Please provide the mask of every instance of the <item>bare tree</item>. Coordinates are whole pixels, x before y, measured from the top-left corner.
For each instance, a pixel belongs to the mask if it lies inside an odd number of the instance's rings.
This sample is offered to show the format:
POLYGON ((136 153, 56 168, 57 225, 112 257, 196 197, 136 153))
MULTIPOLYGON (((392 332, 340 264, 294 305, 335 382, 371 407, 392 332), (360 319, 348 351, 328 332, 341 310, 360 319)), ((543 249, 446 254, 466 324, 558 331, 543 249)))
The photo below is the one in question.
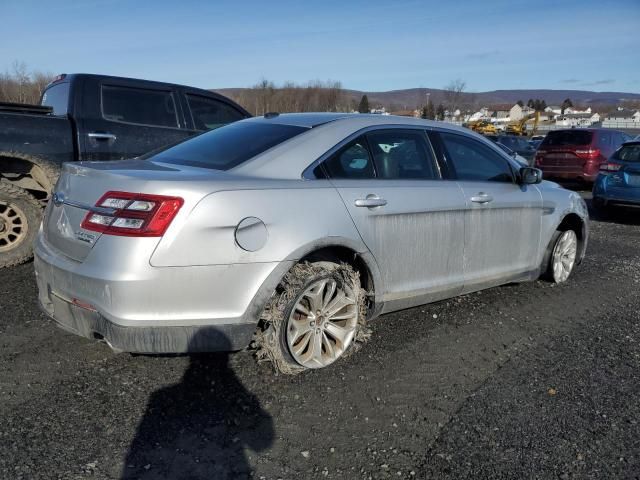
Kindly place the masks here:
POLYGON ((27 103, 38 103, 44 89, 54 78, 52 74, 40 72, 29 72, 24 62, 14 61, 11 72, 0 73, 0 101, 6 102, 27 103))
POLYGON ((457 79, 450 82, 443 90, 443 95, 445 106, 449 111, 453 113, 454 111, 462 106, 462 103, 466 86, 466 82, 460 79, 457 79))
POLYGON ((277 86, 272 82, 263 78, 259 83, 250 88, 229 94, 233 99, 255 115, 261 115, 269 111, 286 112, 335 111, 350 111, 352 107, 350 101, 346 96, 339 81, 325 81, 317 80, 311 81, 304 85, 298 85, 291 82, 286 82, 281 86, 277 86))

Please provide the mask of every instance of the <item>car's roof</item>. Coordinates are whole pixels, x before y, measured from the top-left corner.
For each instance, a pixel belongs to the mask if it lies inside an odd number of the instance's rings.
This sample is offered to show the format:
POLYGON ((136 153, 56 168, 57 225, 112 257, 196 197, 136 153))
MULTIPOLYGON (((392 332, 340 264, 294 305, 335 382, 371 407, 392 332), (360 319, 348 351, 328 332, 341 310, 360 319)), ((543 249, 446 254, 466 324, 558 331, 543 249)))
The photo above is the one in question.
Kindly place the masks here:
POLYGON ((271 123, 276 124, 298 126, 312 128, 332 122, 340 121, 343 124, 357 124, 361 127, 368 125, 379 125, 383 124, 396 125, 415 125, 436 127, 436 125, 442 127, 444 123, 420 119, 412 117, 374 114, 344 113, 332 112, 312 112, 308 113, 270 113, 263 116, 254 117, 244 121, 271 123))
POLYGON ((445 130, 479 138, 491 145, 490 142, 471 130, 451 124, 409 117, 373 114, 315 113, 294 113, 276 115, 272 114, 242 120, 238 123, 255 122, 304 127, 308 130, 270 149, 233 169, 236 174, 283 179, 300 179, 302 171, 314 161, 326 154, 346 139, 371 127, 379 128, 404 126, 424 129, 445 130))

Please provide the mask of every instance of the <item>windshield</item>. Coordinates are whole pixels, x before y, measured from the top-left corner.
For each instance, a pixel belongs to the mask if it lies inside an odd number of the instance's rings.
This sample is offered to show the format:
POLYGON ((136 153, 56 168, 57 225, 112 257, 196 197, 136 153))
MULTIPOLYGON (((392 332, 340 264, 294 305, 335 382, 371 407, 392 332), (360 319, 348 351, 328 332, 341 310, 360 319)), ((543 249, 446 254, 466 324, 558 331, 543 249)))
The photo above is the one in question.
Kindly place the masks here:
POLYGON ((560 131, 553 131, 549 132, 542 143, 542 145, 547 146, 581 145, 586 145, 590 144, 592 140, 593 132, 584 130, 564 130, 560 131))
POLYGON ((612 159, 627 162, 640 163, 640 144, 633 144, 629 145, 625 145, 623 146, 613 154, 612 159))
POLYGON ((528 146, 527 142, 523 139, 518 137, 510 136, 504 136, 506 137, 501 137, 500 142, 501 143, 508 146, 512 150, 522 149, 526 149, 528 146))
POLYGON ((237 122, 213 130, 178 144, 149 157, 150 160, 166 163, 222 170, 228 170, 307 130, 305 127, 253 122, 237 122))

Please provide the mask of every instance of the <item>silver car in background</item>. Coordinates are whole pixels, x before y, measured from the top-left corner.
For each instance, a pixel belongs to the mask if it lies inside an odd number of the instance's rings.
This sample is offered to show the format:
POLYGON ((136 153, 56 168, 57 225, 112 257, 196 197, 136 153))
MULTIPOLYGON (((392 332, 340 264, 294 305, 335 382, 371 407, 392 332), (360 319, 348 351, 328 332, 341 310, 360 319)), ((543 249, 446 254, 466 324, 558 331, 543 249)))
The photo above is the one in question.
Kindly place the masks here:
POLYGON ((143 159, 65 164, 35 244, 35 265, 41 306, 62 327, 81 336, 105 341, 116 350, 145 353, 187 352, 244 349, 253 341, 259 355, 270 358, 279 370, 290 373, 327 366, 368 338, 366 321, 385 313, 512 282, 534 280, 543 275, 556 282, 564 282, 584 256, 588 237, 588 210, 579 195, 542 180, 540 170, 521 166, 497 147, 475 133, 448 124, 403 117, 348 114, 268 114, 213 130, 143 159))

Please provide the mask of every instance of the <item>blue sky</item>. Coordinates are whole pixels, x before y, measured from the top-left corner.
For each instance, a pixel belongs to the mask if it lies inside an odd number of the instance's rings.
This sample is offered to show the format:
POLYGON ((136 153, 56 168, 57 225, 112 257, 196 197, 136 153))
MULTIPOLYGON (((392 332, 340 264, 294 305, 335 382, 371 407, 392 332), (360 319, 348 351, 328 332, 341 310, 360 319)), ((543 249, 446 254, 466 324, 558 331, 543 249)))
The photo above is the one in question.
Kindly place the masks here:
POLYGON ((208 88, 251 86, 264 77, 277 83, 285 81, 340 80, 344 87, 372 91, 419 87, 441 88, 454 79, 463 79, 470 91, 528 88, 578 89, 640 93, 640 0, 436 1, 390 0, 384 1, 254 1, 250 0, 218 1, 165 0, 147 1, 101 0, 0 0, 0 70, 10 69, 14 60, 24 61, 29 68, 57 73, 90 72, 154 79, 208 88))

